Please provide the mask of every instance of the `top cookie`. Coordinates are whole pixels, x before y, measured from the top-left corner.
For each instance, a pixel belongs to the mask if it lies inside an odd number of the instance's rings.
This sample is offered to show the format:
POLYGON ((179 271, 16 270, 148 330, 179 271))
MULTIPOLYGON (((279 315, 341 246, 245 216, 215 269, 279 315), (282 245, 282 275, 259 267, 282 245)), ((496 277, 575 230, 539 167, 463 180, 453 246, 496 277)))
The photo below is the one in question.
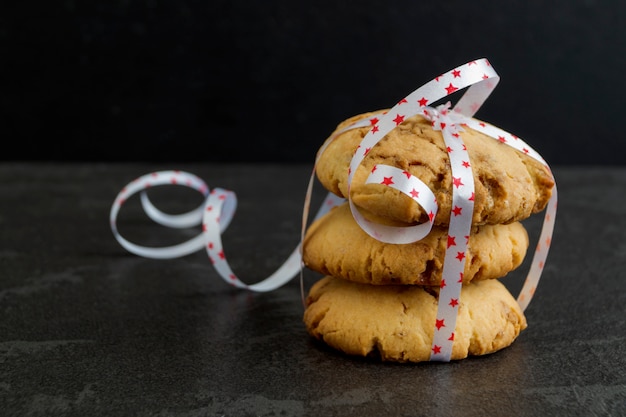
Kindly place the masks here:
MULTIPOLYGON (((365 184, 366 178, 376 164, 390 165, 407 171, 421 180, 433 191, 439 205, 439 210, 434 222, 439 225, 449 224, 452 200, 452 182, 449 158, 441 132, 433 129, 430 121, 418 115, 410 118, 389 133, 375 146, 371 149, 355 173, 351 187, 351 198, 355 204, 377 215, 408 223, 420 223, 428 220, 427 215, 415 201, 390 187, 378 184, 365 184)), ((554 180, 548 169, 540 162, 480 132, 464 127, 461 136, 467 148, 472 166, 475 185, 473 224, 499 224, 522 220, 544 209, 551 195, 554 180)), ((317 178, 327 190, 342 197, 347 197, 348 168, 353 154, 370 127, 362 127, 348 130, 337 135, 319 157, 316 169, 317 178)), ((355 116, 341 123, 334 132, 340 131, 358 120, 383 112, 379 111, 355 116)))

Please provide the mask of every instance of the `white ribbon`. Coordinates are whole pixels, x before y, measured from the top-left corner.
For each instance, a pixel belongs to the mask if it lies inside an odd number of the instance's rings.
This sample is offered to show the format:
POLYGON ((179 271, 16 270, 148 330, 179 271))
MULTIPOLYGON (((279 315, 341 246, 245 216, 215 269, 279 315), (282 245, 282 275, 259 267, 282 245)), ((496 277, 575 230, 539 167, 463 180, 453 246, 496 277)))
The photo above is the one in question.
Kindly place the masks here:
MULTIPOLYGON (((371 126, 350 162, 348 176, 348 197, 355 172, 373 147, 390 132, 410 117, 419 114, 431 120, 434 128, 441 131, 449 151, 453 180, 453 202, 449 228, 448 247, 445 257, 431 357, 432 361, 449 361, 452 349, 473 206, 473 178, 470 161, 459 133, 464 125, 505 143, 547 165, 538 153, 517 137, 498 128, 472 118, 498 83, 499 77, 485 58, 460 66, 437 77, 413 92, 385 113, 359 121, 328 138, 318 152, 306 193, 302 217, 301 242, 282 265, 273 273, 258 283, 246 284, 235 275, 226 259, 221 236, 234 216, 237 200, 234 192, 218 188, 211 191, 201 179, 190 173, 179 171, 163 171, 151 173, 138 178, 122 189, 115 199, 110 212, 111 227, 116 240, 131 253, 148 258, 167 259, 182 257, 204 248, 219 275, 228 283, 236 287, 259 292, 270 291, 284 285, 300 272, 303 301, 301 246, 307 226, 313 186, 318 159, 334 138, 344 131, 360 127, 371 126), (202 224, 202 231, 196 237, 177 245, 155 248, 135 244, 122 237, 116 225, 118 213, 125 202, 135 193, 141 193, 141 204, 147 215, 158 224, 173 228, 188 228, 202 224), (157 209, 148 198, 146 191, 153 186, 176 185, 196 189, 205 199, 201 206, 187 213, 176 215, 167 214, 157 209), (451 111, 448 104, 432 108, 433 103, 463 88, 468 88, 451 111)), ((391 227, 366 220, 352 201, 348 199, 353 216, 362 229, 378 240, 393 244, 410 243, 421 239, 430 233, 438 207, 434 194, 420 179, 395 167, 378 164, 367 178, 365 183, 380 183, 393 187, 414 200, 429 214, 429 222, 409 227, 391 227)), ((520 306, 524 311, 532 298, 541 276, 551 242, 557 203, 556 184, 546 209, 544 221, 530 269, 518 298, 520 306)), ((315 220, 346 200, 329 192, 316 214, 315 220)))

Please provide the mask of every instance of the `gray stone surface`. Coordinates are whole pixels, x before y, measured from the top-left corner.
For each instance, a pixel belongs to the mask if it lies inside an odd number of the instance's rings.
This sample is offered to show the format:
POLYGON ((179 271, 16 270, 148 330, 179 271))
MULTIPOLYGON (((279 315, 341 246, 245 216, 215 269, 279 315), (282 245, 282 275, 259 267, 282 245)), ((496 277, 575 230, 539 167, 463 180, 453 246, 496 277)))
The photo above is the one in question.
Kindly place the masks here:
MULTIPOLYGON (((259 294, 237 290, 222 282, 203 252, 174 260, 147 260, 126 252, 113 238, 108 221, 109 210, 118 191, 135 177, 161 169, 179 168, 197 174, 209 184, 237 191, 240 208, 223 240, 232 269, 247 282, 257 282, 275 270, 297 245, 304 194, 311 166, 245 165, 51 164, 7 163, 0 165, 0 411, 6 416, 304 416, 423 416, 444 415, 483 416, 626 416, 626 327, 624 316, 626 301, 626 167, 558 167, 554 170, 559 188, 559 208, 551 253, 534 300, 526 310, 529 326, 511 347, 492 355, 450 363, 388 364, 345 356, 313 342, 305 333, 298 278, 274 292, 259 294)), ((147 244, 175 243, 193 236, 198 230, 172 232, 152 223, 141 214, 138 201, 129 201, 120 215, 120 228, 126 236, 147 244)), ((170 187, 153 191, 163 210, 186 211, 200 202, 199 195, 170 187)), ((525 268, 502 279, 515 292, 527 269, 525 268)), ((540 223, 540 215, 527 223, 531 235, 540 223)), ((318 277, 306 273, 305 287, 318 277)), ((316 199, 324 193, 317 184, 316 199)))

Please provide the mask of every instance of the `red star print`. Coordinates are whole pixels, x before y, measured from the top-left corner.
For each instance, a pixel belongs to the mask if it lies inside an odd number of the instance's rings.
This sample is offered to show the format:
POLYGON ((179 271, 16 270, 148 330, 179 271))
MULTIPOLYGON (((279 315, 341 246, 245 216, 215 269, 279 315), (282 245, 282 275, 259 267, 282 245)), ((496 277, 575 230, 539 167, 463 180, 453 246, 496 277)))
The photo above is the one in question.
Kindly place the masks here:
POLYGON ((470 61, 468 64, 468 66, 473 65, 471 64, 477 65, 476 61, 474 60, 475 61, 470 61))
POLYGON ((450 153, 454 150, 452 148, 448 146, 446 149, 448 153, 450 153))
POLYGON ((150 175, 155 178, 158 176, 158 175, 159 174, 155 172, 150 175))
POLYGON ((377 165, 374 165, 374 166, 371 171, 371 173, 374 173, 376 171, 377 167, 377 165))
POLYGON ((378 125, 374 125, 371 130, 372 133, 375 133, 379 131, 379 129, 378 125))
POLYGON ((454 341, 454 340, 455 335, 453 331, 448 339, 450 341, 454 341))
POLYGON ((230 274, 229 277, 231 281, 236 281, 237 279, 237 278, 234 274, 230 274))
POLYGON ((444 278, 443 280, 442 278, 440 285, 440 287, 441 289, 445 288, 446 284, 447 285, 444 278))
POLYGON ((446 123, 442 122, 440 122, 440 127, 442 130, 445 129, 446 125, 446 123))
POLYGON ((206 211, 210 211, 209 212, 213 210, 213 206, 207 206, 206 211))
POLYGON ((445 321, 444 319, 438 320, 440 319, 436 319, 436 326, 439 331, 442 327, 445 327, 445 321))
POLYGON ((412 198, 417 199, 419 196, 419 192, 417 191, 413 188, 410 193, 412 198))
POLYGON ((507 142, 504 136, 499 136, 498 139, 498 141, 502 143, 506 143, 507 142))
POLYGON ((475 193, 473 191, 472 193, 468 200, 470 201, 474 201, 475 197, 475 193))
POLYGON ((427 105, 428 104, 428 100, 426 98, 422 97, 422 98, 418 100, 418 104, 423 107, 427 105))
POLYGON ((432 348, 432 352, 435 354, 437 354, 441 353, 441 347, 437 345, 434 345, 432 348))
POLYGON ((462 209, 461 207, 456 206, 452 209, 452 213, 456 216, 461 215, 462 209))
POLYGON ((469 168, 470 167, 470 163, 467 161, 462 161, 462 166, 466 168, 469 168))
POLYGON ((151 187, 151 183, 148 182, 145 184, 145 188, 150 188, 151 187))
POLYGON ((461 73, 461 71, 459 70, 453 70, 452 73, 453 77, 456 78, 460 77, 461 73))
POLYGON ((524 148, 522 149, 524 153, 529 153, 529 150, 526 148, 524 148))
POLYGON ((460 177, 453 177, 453 185, 458 188, 463 185, 462 181, 460 177))
POLYGON ((223 200, 227 197, 226 196, 225 194, 221 194, 218 198, 221 200, 223 200))
POLYGON ((404 115, 397 114, 395 118, 393 120, 396 124, 396 126, 400 124, 404 121, 404 115))
POLYGON ((378 123, 379 119, 375 117, 370 119, 370 124, 372 125, 376 125, 378 123))
POLYGON ((447 92, 447 94, 451 94, 459 89, 457 88, 459 87, 454 86, 451 82, 448 87, 445 88, 447 92))
POLYGON ((202 231, 205 232, 209 229, 208 228, 206 224, 203 224, 202 227, 202 231))
POLYGON ((408 179, 410 179, 411 175, 408 171, 407 172, 406 170, 402 172, 407 178, 408 179))
POLYGON ((212 242, 209 242, 207 246, 208 248, 209 249, 213 249, 214 245, 212 242))
POLYGON ((363 156, 366 156, 369 152, 371 148, 366 148, 363 154, 363 156))
POLYGON ((220 259, 223 259, 221 260, 225 259, 225 255, 223 251, 220 251, 218 255, 220 259))
POLYGON ((463 281, 463 276, 464 278, 463 272, 460 272, 459 275, 459 281, 458 279, 457 283, 462 283, 463 281))
POLYGON ((382 180, 381 184, 388 185, 394 184, 393 179, 393 177, 384 177, 383 182, 382 180))
POLYGON ((429 221, 432 222, 435 215, 431 210, 428 215, 429 217, 429 221))
POLYGON ((170 180, 171 184, 177 184, 177 182, 176 178, 173 178, 170 180))
POLYGON ((482 77, 483 80, 487 79, 490 77, 488 75, 484 74, 482 77))
POLYGON ((454 298, 453 297, 450 301, 449 305, 453 308, 455 308, 458 304, 458 299, 454 298))
POLYGON ((448 235, 447 242, 447 248, 451 247, 452 246, 456 246, 455 237, 453 236, 448 235))
POLYGON ((404 98, 397 103, 400 105, 404 103, 408 103, 407 102, 406 98, 404 98))
POLYGON ((457 252, 456 258, 460 261, 462 261, 465 257, 465 253, 463 252, 457 252))

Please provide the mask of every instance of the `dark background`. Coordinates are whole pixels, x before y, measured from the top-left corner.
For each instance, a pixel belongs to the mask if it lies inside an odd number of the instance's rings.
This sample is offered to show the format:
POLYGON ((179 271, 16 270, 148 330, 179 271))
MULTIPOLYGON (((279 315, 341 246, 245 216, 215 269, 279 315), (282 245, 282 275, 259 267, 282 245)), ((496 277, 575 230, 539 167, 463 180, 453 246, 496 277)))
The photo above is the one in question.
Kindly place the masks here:
POLYGON ((522 137, 552 164, 625 164, 623 105, 626 69, 626 2, 590 0, 531 1, 470 1, 428 2, 409 0, 386 2, 252 0, 212 1, 89 1, 23 1, 0 5, 0 134, 3 146, 0 160, 87 161, 312 162, 317 149, 339 121, 355 114, 387 107, 439 74, 475 58, 488 57, 501 77, 501 83, 476 116, 522 137))

